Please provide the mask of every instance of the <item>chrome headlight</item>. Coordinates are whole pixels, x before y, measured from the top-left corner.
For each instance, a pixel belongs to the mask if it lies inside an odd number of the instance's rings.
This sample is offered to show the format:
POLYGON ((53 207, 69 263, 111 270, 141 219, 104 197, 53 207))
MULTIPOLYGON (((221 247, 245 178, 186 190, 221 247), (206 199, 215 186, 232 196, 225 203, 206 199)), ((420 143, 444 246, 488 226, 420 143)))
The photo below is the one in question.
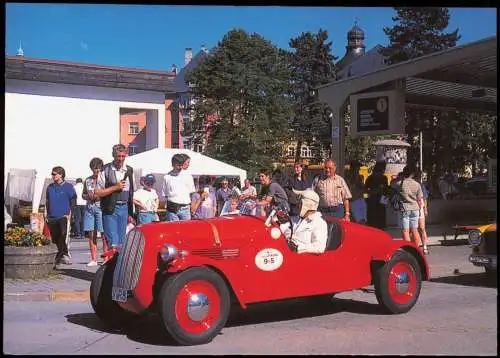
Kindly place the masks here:
POLYGON ((176 247, 170 244, 165 244, 160 251, 160 255, 161 259, 165 262, 169 262, 177 258, 178 256, 178 251, 176 247))
POLYGON ((482 235, 480 231, 478 230, 470 230, 468 236, 468 240, 471 246, 477 246, 481 243, 482 239, 482 235))

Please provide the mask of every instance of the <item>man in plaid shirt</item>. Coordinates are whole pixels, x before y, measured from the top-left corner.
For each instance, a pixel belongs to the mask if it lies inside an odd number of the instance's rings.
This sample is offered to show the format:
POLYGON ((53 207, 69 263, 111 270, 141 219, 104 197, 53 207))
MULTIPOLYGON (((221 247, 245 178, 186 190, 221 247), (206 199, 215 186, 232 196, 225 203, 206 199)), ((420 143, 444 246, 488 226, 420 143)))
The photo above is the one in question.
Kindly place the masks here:
POLYGON ((316 185, 315 190, 318 194, 320 198, 319 211, 326 216, 334 216, 343 218, 345 220, 350 221, 350 211, 349 200, 352 196, 346 181, 340 176, 335 173, 336 169, 335 162, 331 159, 327 159, 324 163, 324 167, 326 174, 326 176, 320 179, 316 185))

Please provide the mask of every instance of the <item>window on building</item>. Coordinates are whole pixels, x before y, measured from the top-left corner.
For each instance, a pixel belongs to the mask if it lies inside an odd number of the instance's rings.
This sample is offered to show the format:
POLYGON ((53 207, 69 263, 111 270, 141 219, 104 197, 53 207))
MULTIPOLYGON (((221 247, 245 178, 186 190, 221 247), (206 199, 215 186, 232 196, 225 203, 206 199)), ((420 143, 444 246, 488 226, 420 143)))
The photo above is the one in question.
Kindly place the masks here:
POLYGON ((130 122, 129 125, 129 134, 135 135, 139 134, 139 122, 130 122))
POLYGON ((295 148, 293 146, 289 146, 291 147, 288 147, 287 152, 287 156, 291 157, 295 156, 295 148))
POLYGON ((128 155, 131 156, 137 154, 138 154, 138 145, 134 144, 130 144, 128 147, 128 155))
POLYGON ((301 148, 301 157, 304 158, 310 158, 312 157, 312 153, 311 149, 307 146, 303 145, 301 148))

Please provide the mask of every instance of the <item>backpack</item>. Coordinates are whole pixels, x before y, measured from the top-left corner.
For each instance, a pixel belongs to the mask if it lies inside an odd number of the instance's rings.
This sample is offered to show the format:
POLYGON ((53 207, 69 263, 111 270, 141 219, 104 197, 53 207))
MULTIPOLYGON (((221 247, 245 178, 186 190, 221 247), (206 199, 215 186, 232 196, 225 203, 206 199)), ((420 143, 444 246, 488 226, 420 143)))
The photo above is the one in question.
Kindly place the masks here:
MULTIPOLYGON (((393 192, 391 197, 390 198, 390 202, 391 208, 395 211, 402 211, 404 210, 403 201, 401 194, 399 190, 393 189, 393 192)), ((404 180, 401 180, 400 185, 402 188, 403 181, 404 180)))

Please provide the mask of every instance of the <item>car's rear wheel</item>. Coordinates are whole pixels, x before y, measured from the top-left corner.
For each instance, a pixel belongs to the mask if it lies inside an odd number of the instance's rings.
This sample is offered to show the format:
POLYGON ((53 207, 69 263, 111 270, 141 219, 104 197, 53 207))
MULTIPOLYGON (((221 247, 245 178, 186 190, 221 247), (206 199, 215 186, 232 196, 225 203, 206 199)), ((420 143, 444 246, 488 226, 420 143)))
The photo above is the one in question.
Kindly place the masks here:
POLYGON ((195 345, 208 343, 217 335, 226 324, 230 309, 230 296, 225 281, 215 271, 202 267, 195 267, 171 276, 163 284, 158 301, 160 314, 167 330, 174 340, 183 345, 195 345))
POLYGON ((420 268, 416 259, 410 254, 399 249, 386 264, 376 272, 374 282, 376 297, 383 310, 389 313, 396 314, 408 312, 415 304, 420 293, 422 282, 422 278, 420 268))
POLYGON ((111 293, 112 291, 113 275, 116 262, 116 256, 110 260, 99 268, 92 279, 90 287, 90 298, 91 304, 96 314, 105 325, 111 328, 120 328, 127 323, 136 315, 125 310, 119 306, 117 302, 113 301, 111 293))

